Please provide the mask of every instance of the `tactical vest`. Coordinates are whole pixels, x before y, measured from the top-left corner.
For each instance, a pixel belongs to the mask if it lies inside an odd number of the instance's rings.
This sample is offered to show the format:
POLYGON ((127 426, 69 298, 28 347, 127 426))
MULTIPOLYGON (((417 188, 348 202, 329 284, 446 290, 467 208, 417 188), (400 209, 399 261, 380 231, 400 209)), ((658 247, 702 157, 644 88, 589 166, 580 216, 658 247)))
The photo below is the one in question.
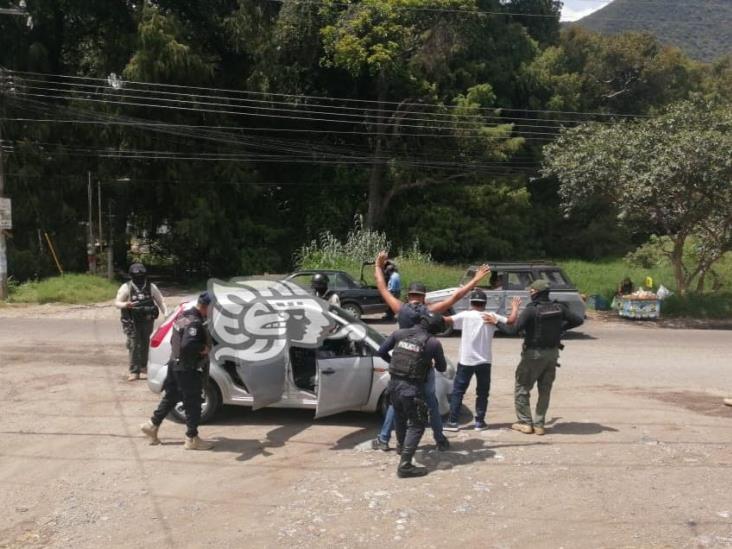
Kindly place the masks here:
POLYGON ((531 346, 537 348, 558 348, 561 342, 561 336, 564 317, 564 309, 555 301, 539 301, 534 304, 536 311, 534 322, 534 330, 533 339, 531 346))
POLYGON ((430 361, 426 355, 426 342, 432 336, 421 329, 412 329, 407 332, 405 336, 397 342, 394 348, 389 368, 390 375, 395 377, 412 381, 423 382, 426 380, 430 365, 430 361))
POLYGON ((134 306, 129 310, 132 320, 136 321, 141 320, 153 320, 158 317, 159 311, 153 299, 150 283, 146 282, 143 287, 138 289, 132 282, 128 283, 129 295, 129 300, 134 306))

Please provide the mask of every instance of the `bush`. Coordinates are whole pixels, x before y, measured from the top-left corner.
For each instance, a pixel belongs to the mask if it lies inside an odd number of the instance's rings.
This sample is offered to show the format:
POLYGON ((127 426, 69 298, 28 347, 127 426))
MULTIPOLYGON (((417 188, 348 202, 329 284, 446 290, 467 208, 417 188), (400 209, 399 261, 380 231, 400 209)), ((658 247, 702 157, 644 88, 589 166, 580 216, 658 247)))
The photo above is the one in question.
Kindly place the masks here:
POLYGON ((117 289, 116 284, 98 276, 83 274, 67 274, 62 277, 54 277, 35 282, 28 282, 12 287, 10 292, 9 301, 16 303, 50 303, 55 302, 73 304, 82 304, 93 303, 110 300, 115 296, 117 289))
POLYGON ((685 296, 673 295, 664 301, 662 305, 661 310, 663 316, 677 317, 679 316, 709 319, 717 319, 732 318, 732 293, 724 292, 726 293, 702 294, 690 293, 685 296))

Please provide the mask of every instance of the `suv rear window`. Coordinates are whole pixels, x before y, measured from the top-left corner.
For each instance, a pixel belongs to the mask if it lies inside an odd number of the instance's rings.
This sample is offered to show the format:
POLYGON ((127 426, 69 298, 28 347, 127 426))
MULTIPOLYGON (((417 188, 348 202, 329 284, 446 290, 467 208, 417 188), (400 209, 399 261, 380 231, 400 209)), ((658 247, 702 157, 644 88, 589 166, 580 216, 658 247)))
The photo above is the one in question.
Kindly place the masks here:
POLYGON ((537 273, 540 279, 547 280, 552 288, 571 288, 572 284, 571 283, 561 270, 541 270, 537 273))

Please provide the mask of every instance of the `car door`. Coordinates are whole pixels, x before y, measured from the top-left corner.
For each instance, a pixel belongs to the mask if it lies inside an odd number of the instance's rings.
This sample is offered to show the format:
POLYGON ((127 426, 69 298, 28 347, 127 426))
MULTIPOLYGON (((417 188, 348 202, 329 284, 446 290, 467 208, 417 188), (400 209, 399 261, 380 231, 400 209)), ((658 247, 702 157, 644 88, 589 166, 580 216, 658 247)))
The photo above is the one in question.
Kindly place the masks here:
POLYGON ((357 409, 366 404, 370 395, 373 378, 373 358, 367 350, 365 343, 349 341, 345 338, 340 349, 333 345, 329 349, 327 344, 319 351, 317 359, 318 375, 318 399, 315 417, 319 418, 349 410, 357 409))
POLYGON ((286 359, 284 355, 275 362, 257 363, 244 365, 240 363, 236 366, 237 372, 246 386, 253 399, 252 409, 254 410, 279 402, 282 398, 285 387, 286 368, 285 361, 286 359))

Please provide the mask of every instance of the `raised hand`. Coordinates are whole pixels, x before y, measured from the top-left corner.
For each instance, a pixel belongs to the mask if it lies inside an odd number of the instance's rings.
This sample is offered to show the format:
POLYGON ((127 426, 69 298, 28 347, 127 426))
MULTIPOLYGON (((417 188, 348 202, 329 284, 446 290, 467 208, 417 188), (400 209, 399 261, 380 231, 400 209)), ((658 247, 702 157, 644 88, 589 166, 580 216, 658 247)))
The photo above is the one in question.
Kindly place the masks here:
POLYGON ((382 250, 377 256, 375 262, 376 267, 383 270, 383 268, 388 258, 388 254, 387 252, 382 250))
POLYGON ((519 309, 522 301, 520 297, 515 295, 512 299, 511 304, 512 309, 516 310, 519 309))
POLYGON ((477 270, 474 276, 473 280, 476 284, 491 272, 491 270, 488 264, 482 264, 477 270))

